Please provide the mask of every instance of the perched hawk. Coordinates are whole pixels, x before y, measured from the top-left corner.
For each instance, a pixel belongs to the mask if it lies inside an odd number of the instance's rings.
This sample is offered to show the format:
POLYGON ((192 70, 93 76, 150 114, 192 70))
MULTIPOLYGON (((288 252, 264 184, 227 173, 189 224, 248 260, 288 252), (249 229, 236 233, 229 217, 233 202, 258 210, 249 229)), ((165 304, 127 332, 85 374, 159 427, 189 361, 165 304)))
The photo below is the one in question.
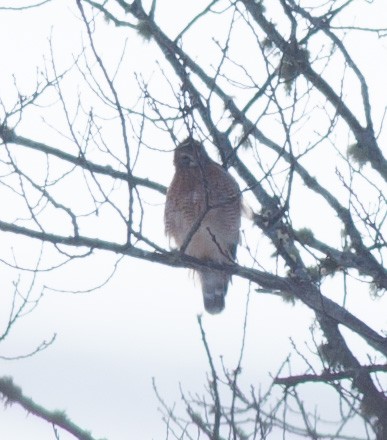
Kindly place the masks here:
MULTIPOLYGON (((185 250, 186 254, 204 261, 220 263, 230 263, 235 260, 241 219, 241 196, 239 188, 235 180, 225 169, 209 158, 202 144, 189 137, 176 148, 174 156, 175 174, 167 193, 165 209, 165 229, 167 236, 173 238, 178 248, 185 250)), ((210 313, 214 314, 223 311, 225 304, 225 297, 231 276, 224 272, 209 267, 199 270, 198 274, 201 282, 205 309, 210 313)))

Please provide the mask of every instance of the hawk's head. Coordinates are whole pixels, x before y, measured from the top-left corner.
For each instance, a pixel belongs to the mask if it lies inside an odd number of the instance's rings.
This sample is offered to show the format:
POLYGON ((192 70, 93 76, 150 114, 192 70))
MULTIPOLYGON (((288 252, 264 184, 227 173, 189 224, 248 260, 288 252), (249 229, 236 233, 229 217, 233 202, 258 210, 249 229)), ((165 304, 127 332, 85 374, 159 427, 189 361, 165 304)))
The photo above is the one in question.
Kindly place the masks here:
POLYGON ((176 168, 183 169, 198 167, 203 166, 209 159, 209 158, 202 144, 190 137, 185 140, 179 144, 175 151, 174 158, 174 164, 176 168))

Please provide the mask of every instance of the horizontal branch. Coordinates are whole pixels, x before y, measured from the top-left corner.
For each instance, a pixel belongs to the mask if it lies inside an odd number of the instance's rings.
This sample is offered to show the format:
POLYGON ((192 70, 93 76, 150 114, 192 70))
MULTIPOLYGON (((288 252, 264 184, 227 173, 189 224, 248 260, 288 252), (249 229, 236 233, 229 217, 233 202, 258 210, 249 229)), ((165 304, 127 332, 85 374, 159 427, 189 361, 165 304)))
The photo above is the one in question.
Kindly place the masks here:
POLYGON ((274 384, 281 385, 285 385, 286 387, 290 387, 298 385, 303 383, 316 382, 331 382, 346 379, 352 379, 362 373, 366 373, 387 372, 387 363, 382 365, 376 365, 364 366, 358 369, 351 369, 341 372, 336 373, 330 372, 324 372, 320 375, 310 374, 297 375, 288 377, 278 377, 273 380, 274 384))
POLYGON ((108 251, 135 258, 174 267, 190 268, 198 270, 209 267, 227 272, 249 280, 259 285, 265 289, 289 293, 301 301, 317 313, 327 316, 358 334, 362 337, 374 348, 387 356, 387 339, 377 333, 345 309, 322 295, 317 286, 297 278, 286 278, 238 265, 225 265, 209 262, 204 262, 200 260, 178 252, 147 251, 136 247, 83 236, 65 236, 34 230, 13 224, 0 221, 0 230, 17 234, 58 245, 65 245, 75 247, 83 247, 108 251))
POLYGON ((90 161, 81 156, 75 156, 53 147, 47 145, 43 143, 34 141, 24 137, 16 135, 13 131, 0 127, 0 137, 5 143, 17 145, 32 149, 60 159, 82 168, 90 172, 105 175, 117 179, 128 181, 134 186, 136 185, 146 187, 157 191, 163 194, 166 194, 166 188, 162 185, 145 178, 136 177, 125 172, 115 170, 110 166, 103 166, 90 161))
POLYGON ((80 440, 95 440, 88 431, 82 429, 69 420, 65 413, 61 411, 50 411, 37 404, 30 398, 23 395, 21 388, 15 385, 10 377, 0 377, 0 393, 8 404, 17 403, 29 413, 41 418, 50 423, 63 429, 75 437, 80 440))

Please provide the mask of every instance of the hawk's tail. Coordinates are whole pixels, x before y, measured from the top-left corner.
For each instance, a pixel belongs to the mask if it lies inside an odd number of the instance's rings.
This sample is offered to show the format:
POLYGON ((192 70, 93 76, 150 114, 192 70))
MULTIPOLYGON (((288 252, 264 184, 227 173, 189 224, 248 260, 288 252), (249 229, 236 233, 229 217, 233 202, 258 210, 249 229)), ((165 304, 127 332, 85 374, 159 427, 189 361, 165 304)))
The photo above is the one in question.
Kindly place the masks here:
POLYGON ((220 313, 224 309, 225 305, 225 297, 227 292, 228 284, 230 280, 230 276, 223 272, 208 269, 204 271, 199 272, 201 283, 205 310, 209 313, 214 314, 220 313))

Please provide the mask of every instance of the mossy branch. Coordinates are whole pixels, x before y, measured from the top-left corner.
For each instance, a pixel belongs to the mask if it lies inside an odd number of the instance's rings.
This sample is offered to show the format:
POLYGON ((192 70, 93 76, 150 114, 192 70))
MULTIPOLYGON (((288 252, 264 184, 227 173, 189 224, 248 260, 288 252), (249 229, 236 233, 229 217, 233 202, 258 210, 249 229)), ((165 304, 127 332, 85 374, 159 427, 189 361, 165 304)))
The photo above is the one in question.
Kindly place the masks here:
POLYGON ((0 377, 0 392, 6 404, 17 404, 24 408, 27 412, 41 418, 50 423, 63 429, 71 434, 79 440, 97 440, 89 432, 82 429, 72 422, 63 411, 50 411, 34 402, 31 398, 24 396, 21 388, 13 383, 12 377, 0 377))

